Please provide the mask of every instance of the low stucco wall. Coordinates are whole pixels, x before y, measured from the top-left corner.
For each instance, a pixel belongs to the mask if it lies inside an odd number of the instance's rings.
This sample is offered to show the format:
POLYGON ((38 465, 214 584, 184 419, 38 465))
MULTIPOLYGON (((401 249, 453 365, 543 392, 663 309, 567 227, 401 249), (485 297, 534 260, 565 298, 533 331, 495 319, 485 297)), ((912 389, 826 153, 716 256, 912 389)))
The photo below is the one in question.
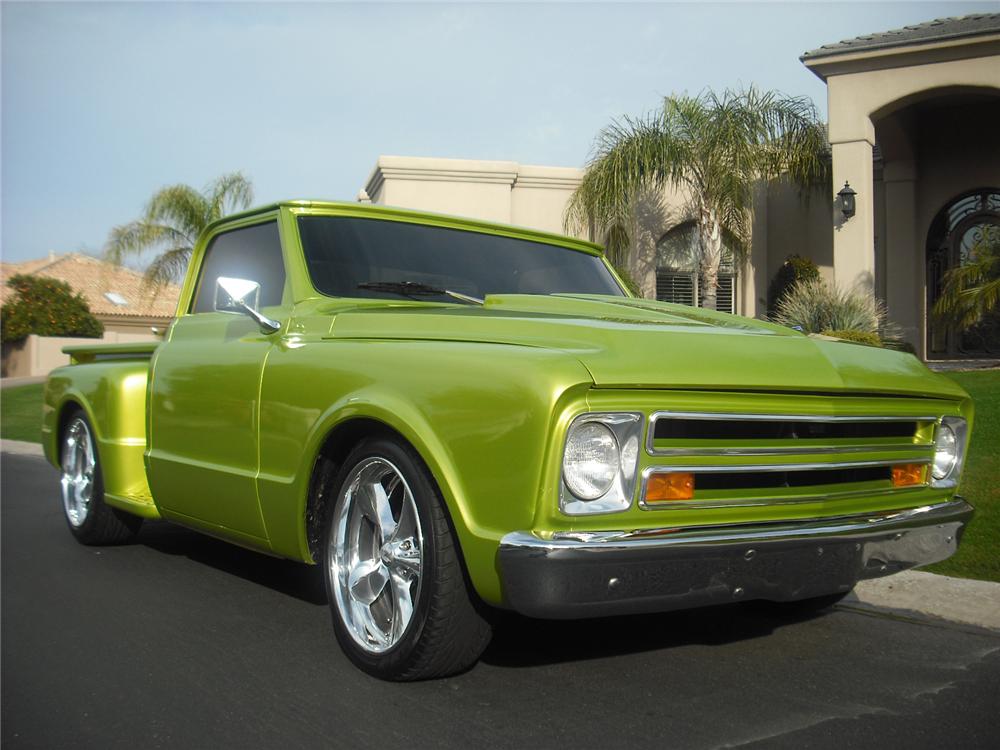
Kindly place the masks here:
POLYGON ((69 363, 69 357, 61 351, 63 347, 101 343, 128 343, 160 340, 157 336, 150 333, 124 333, 112 331, 105 333, 101 339, 70 337, 42 337, 32 334, 22 341, 3 344, 0 366, 2 378, 46 376, 51 370, 69 363))

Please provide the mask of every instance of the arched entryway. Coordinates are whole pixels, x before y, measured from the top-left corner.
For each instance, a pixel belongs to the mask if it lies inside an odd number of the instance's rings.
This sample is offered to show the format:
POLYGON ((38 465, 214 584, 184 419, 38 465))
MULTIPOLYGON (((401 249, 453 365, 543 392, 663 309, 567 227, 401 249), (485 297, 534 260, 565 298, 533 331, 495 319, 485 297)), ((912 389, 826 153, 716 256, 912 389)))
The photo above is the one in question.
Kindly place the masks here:
POLYGON ((994 314, 972 328, 962 331, 935 318, 931 310, 941 295, 944 277, 948 270, 968 263, 984 243, 1000 241, 1000 188, 992 187, 968 192, 952 200, 937 213, 929 229, 927 240, 927 358, 982 357, 995 357, 1000 355, 1000 314, 994 314))

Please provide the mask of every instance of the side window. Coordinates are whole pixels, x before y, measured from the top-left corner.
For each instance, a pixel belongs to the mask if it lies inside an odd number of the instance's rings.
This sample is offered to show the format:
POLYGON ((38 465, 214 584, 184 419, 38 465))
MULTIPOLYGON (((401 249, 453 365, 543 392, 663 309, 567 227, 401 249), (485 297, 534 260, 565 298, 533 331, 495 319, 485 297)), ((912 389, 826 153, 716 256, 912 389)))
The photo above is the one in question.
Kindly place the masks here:
POLYGON ((273 221, 266 223, 238 229, 218 235, 211 242, 204 257, 199 285, 191 311, 197 313, 213 311, 216 281, 220 276, 246 279, 258 282, 261 288, 259 302, 260 307, 272 306, 281 304, 285 280, 285 272, 277 223, 273 221))

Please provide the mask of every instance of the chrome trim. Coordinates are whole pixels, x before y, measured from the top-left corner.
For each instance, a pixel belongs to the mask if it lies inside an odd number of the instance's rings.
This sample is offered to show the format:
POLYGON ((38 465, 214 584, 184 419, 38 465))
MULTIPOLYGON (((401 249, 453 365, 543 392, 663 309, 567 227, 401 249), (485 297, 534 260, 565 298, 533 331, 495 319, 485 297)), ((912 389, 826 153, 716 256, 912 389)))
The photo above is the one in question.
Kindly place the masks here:
POLYGON ((687 545, 707 545, 737 543, 758 543, 771 540, 849 535, 857 533, 872 534, 917 526, 926 526, 950 520, 957 514, 972 514, 972 508, 965 500, 958 498, 950 501, 909 509, 787 522, 754 523, 691 527, 680 527, 592 532, 555 532, 546 538, 532 532, 510 532, 500 540, 500 548, 549 552, 569 549, 581 551, 606 552, 648 548, 663 548, 687 545))
MULTIPOLYGON (((927 481, 919 485, 897 488, 834 491, 820 494, 804 495, 792 495, 747 499, 742 497, 724 498, 696 499, 648 504, 645 499, 647 485, 650 475, 658 473, 764 473, 854 468, 889 467, 902 462, 897 460, 878 460, 872 461, 796 464, 716 466, 650 466, 643 470, 638 504, 641 509, 653 511, 692 508, 747 507, 772 504, 795 504, 847 498, 858 496, 877 496, 885 494, 896 494, 910 490, 927 489, 927 481)), ((926 465, 932 461, 928 458, 907 461, 905 462, 926 465)), ((808 486, 796 489, 808 490, 808 486)))
POLYGON ((816 463, 771 464, 767 465, 753 464, 725 465, 661 465, 649 467, 644 472, 651 472, 676 473, 680 472, 701 473, 756 473, 802 471, 833 469, 860 468, 895 465, 901 463, 929 464, 932 460, 928 457, 915 460, 908 459, 904 461, 893 459, 816 463))
POLYGON ((847 592, 860 580, 882 576, 945 559, 954 553, 974 509, 958 497, 949 501, 908 509, 819 519, 625 531, 535 533, 514 532, 502 537, 497 556, 506 603, 520 613, 536 617, 574 618, 683 609, 744 599, 796 600, 847 592))
POLYGON ((933 466, 930 475, 930 483, 932 487, 941 489, 957 487, 963 470, 968 448, 968 421, 962 417, 944 416, 939 419, 935 428, 931 463, 937 455, 936 444, 938 433, 942 425, 947 423, 955 434, 958 448, 956 461, 947 475, 938 480, 933 477, 933 466))
POLYGON ((865 446, 824 446, 748 448, 684 448, 646 449, 650 455, 659 456, 773 456, 794 454, 798 455, 841 454, 871 452, 925 452, 933 448, 933 443, 911 443, 909 444, 876 444, 865 446))
POLYGON ((811 446, 721 448, 675 448, 655 449, 655 429, 657 421, 664 418, 709 421, 750 421, 831 423, 938 422, 940 417, 934 416, 807 415, 709 412, 694 412, 662 410, 649 415, 646 444, 647 453, 653 456, 676 455, 764 455, 840 453, 889 450, 894 451, 915 451, 926 450, 932 447, 933 443, 833 447, 811 446))
POLYGON ((631 507, 637 483, 643 424, 643 415, 639 412, 585 412, 574 417, 565 433, 560 457, 559 508, 562 513, 569 516, 618 513, 626 511, 631 507), (619 453, 619 469, 609 489, 600 497, 589 500, 578 498, 569 488, 564 476, 563 462, 569 438, 574 428, 588 422, 597 422, 610 430, 617 444, 619 453), (635 442, 635 455, 629 472, 624 462, 623 448, 633 438, 635 442))
POLYGON ((708 509, 764 506, 769 505, 790 505, 851 499, 857 497, 876 498, 891 495, 895 496, 918 490, 927 490, 928 484, 920 484, 906 487, 879 489, 856 490, 824 493, 817 495, 772 496, 757 498, 738 497, 729 499, 723 498, 716 498, 700 500, 666 501, 658 503, 646 503, 643 497, 640 497, 639 508, 646 511, 656 511, 678 509, 708 509))

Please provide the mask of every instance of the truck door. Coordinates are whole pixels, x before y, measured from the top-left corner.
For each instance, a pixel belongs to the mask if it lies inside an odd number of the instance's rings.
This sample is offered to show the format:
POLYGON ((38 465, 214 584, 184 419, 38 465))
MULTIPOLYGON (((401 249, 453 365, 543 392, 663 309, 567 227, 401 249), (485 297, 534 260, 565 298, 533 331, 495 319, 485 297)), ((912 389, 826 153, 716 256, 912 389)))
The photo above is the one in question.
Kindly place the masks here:
POLYGON ((266 221, 223 231, 208 240, 190 309, 173 324, 169 339, 160 347, 154 360, 148 407, 147 471, 154 500, 164 517, 207 531, 263 546, 267 537, 257 497, 259 399, 262 371, 267 355, 280 333, 265 334, 251 317, 215 311, 216 280, 220 277, 247 279, 260 283, 259 305, 262 313, 284 325, 292 307, 281 304, 286 297, 286 275, 277 220, 273 215, 266 221))

